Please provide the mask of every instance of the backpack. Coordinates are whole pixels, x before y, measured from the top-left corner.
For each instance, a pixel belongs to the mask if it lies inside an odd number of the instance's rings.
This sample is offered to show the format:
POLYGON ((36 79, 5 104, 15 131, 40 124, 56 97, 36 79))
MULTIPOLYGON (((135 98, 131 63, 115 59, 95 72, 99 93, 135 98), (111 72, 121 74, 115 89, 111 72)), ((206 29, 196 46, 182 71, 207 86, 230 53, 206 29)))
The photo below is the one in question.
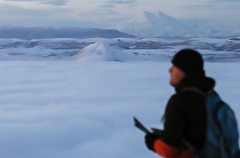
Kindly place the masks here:
POLYGON ((198 93, 206 97, 207 122, 207 126, 205 142, 203 147, 201 151, 196 152, 196 158, 239 158, 239 144, 238 146, 239 135, 236 118, 234 113, 230 106, 222 100, 216 91, 212 90, 208 93, 207 94, 198 89, 194 87, 187 87, 182 90, 183 91, 193 91, 198 93))

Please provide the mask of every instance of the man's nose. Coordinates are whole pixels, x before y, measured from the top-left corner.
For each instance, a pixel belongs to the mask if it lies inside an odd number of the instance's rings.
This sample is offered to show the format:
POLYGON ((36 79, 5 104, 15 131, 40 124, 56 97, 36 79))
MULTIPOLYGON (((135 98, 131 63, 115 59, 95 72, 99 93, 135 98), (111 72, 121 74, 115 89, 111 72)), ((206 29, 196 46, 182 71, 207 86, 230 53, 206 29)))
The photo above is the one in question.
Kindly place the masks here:
POLYGON ((172 71, 172 67, 170 67, 169 70, 170 73, 172 71))

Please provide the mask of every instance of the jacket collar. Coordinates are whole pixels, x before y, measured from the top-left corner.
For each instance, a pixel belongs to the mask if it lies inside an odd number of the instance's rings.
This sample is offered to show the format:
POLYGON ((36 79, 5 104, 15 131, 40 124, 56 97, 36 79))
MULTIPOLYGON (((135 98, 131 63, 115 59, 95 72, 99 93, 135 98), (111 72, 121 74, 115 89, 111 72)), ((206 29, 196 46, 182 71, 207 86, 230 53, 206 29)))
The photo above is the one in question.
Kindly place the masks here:
POLYGON ((209 92, 208 91, 213 89, 215 85, 215 83, 214 79, 213 79, 209 77, 201 76, 203 77, 198 76, 194 76, 186 75, 183 79, 183 80, 179 82, 176 86, 174 86, 177 93, 181 91, 183 88, 188 87, 194 87, 199 89, 205 92, 209 92))

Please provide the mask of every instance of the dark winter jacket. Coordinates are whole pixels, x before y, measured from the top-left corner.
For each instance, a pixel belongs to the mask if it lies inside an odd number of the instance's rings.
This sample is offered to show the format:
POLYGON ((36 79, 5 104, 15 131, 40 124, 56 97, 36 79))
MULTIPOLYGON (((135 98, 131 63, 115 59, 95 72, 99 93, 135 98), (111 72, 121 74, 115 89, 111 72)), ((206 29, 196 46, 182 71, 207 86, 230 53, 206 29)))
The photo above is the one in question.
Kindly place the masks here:
POLYGON ((164 117, 164 129, 161 135, 161 140, 167 144, 176 148, 181 149, 186 148, 182 140, 184 139, 190 143, 194 148, 198 150, 203 147, 206 129, 206 113, 205 98, 197 92, 191 91, 183 91, 184 88, 189 87, 195 87, 205 92, 207 92, 212 89, 215 85, 215 81, 213 79, 205 77, 200 77, 202 78, 196 77, 186 76, 176 87, 175 85, 176 93, 169 100, 166 107, 164 117))

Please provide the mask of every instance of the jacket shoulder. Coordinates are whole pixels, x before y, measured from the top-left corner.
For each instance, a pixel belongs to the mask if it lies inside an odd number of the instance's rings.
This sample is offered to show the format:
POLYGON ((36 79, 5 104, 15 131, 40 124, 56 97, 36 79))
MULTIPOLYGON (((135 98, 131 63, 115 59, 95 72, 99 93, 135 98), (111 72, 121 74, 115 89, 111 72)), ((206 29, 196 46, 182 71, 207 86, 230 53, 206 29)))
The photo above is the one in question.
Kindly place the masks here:
POLYGON ((168 111, 177 110, 181 111, 185 111, 190 108, 190 109, 194 108, 191 106, 202 106, 205 102, 205 97, 200 94, 196 92, 184 91, 185 92, 180 92, 175 94, 171 96, 167 105, 167 106, 166 110, 168 111))

